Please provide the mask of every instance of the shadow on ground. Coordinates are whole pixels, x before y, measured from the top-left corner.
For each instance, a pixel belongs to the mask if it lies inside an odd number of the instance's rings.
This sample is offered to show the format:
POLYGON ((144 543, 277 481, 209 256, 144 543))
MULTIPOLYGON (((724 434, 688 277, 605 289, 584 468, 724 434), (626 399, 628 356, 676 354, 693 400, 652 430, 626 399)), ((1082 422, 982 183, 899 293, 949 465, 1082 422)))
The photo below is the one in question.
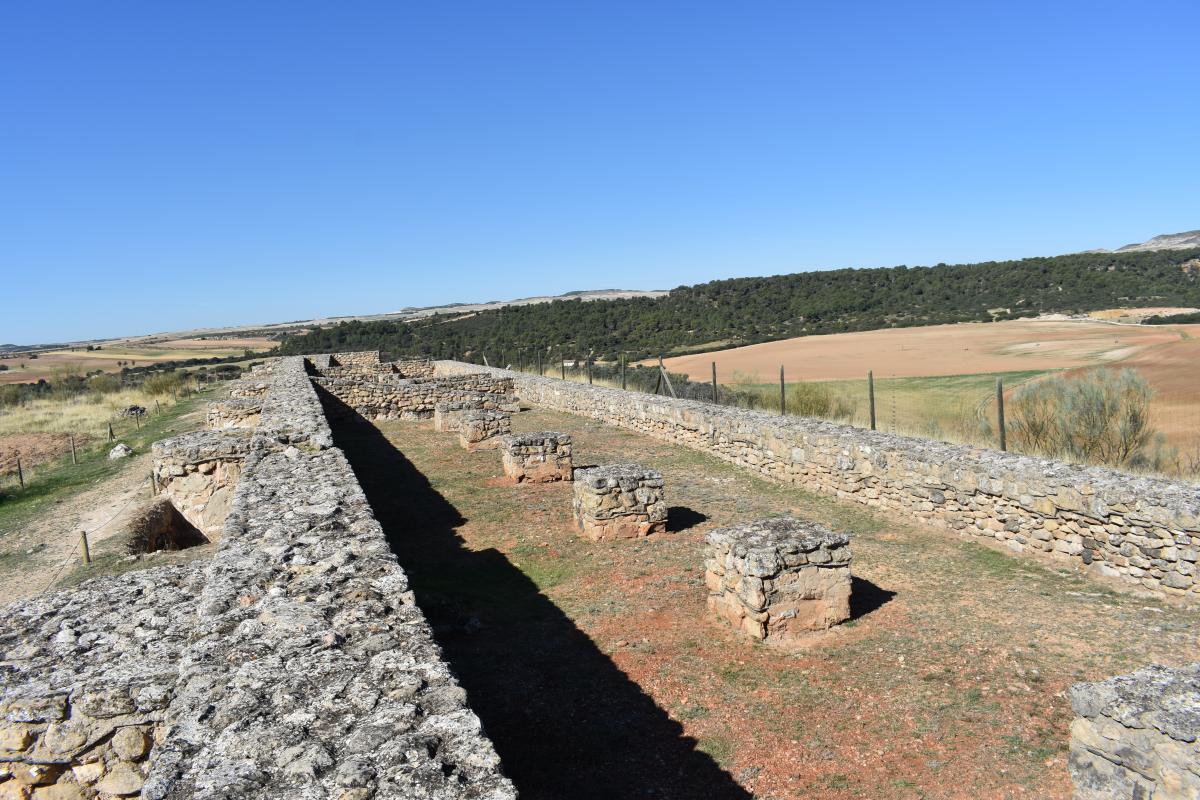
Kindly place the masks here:
POLYGON ((334 424, 335 443, 345 451, 439 641, 523 800, 548 800, 651 797, 669 800, 750 800, 750 796, 660 708, 499 550, 468 550, 455 530, 466 520, 376 428, 322 392, 334 424))
POLYGON ((850 604, 851 620, 857 620, 875 611, 895 597, 896 593, 880 587, 869 580, 853 575, 850 604))
POLYGON ((672 506, 668 508, 667 527, 667 532, 681 532, 707 521, 708 517, 704 514, 687 507, 679 506, 672 506))

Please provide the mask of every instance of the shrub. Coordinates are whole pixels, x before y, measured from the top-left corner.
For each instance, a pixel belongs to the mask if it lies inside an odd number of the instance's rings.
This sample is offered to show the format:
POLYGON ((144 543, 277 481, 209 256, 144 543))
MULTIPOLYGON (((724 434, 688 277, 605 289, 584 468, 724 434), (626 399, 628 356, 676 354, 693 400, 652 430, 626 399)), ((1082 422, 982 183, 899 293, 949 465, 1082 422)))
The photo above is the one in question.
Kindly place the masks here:
POLYGON ((1018 449, 1089 463, 1157 468, 1170 457, 1150 423, 1149 408, 1152 392, 1148 382, 1132 370, 1097 369, 1074 378, 1057 376, 1034 382, 1018 389, 1010 402, 1011 435, 1018 449))
POLYGON ((184 384, 184 377, 179 373, 171 372, 151 375, 145 379, 142 385, 143 390, 150 395, 160 396, 169 394, 182 388, 184 384))

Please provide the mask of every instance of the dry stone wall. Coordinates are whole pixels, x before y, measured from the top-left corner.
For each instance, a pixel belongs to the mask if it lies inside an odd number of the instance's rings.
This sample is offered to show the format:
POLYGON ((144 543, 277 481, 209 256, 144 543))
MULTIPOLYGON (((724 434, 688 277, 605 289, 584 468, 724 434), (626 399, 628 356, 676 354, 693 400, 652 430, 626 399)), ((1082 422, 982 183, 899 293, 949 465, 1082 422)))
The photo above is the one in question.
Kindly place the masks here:
POLYGON ((512 393, 512 381, 485 375, 480 376, 468 375, 451 379, 364 377, 318 377, 314 379, 317 385, 366 418, 376 420, 405 419, 424 419, 433 417, 439 404, 462 402, 476 403, 478 408, 511 411, 518 410, 518 399, 512 393))
POLYGON ((253 446, 249 430, 220 430, 216 431, 200 431, 153 443, 154 459, 153 479, 156 486, 186 520, 210 541, 219 539, 234 496, 244 460, 253 446))
MULTIPOLYGON (((333 444, 305 359, 287 357, 269 370, 259 426, 250 437, 217 552, 207 564, 131 573, 9 606, 0 619, 0 797, 49 796, 84 800, 136 795, 153 800, 200 798, 511 800, 517 796, 463 691, 448 667, 344 455, 333 444)), ((209 452, 203 440, 183 437, 162 450, 187 462, 209 452)))
POLYGON ((1122 473, 1111 470, 870 431, 820 420, 790 417, 574 383, 442 360, 437 371, 447 375, 481 371, 511 379, 523 400, 549 408, 572 412, 706 452, 778 481, 903 514, 969 536, 999 541, 1017 553, 1044 555, 1152 590, 1196 600, 1200 595, 1196 566, 1200 553, 1200 491, 1194 484, 1122 473))

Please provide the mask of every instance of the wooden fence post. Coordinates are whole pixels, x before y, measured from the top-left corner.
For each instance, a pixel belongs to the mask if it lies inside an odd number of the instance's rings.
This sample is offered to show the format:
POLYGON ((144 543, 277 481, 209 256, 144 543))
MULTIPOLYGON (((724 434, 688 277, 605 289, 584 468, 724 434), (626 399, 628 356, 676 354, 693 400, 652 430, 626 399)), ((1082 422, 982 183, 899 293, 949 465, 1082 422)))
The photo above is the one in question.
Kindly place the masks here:
POLYGON ((565 353, 560 352, 560 364, 561 378, 564 382, 566 379, 565 353))
POLYGON ((71 451, 73 465, 78 465, 77 455, 74 435, 72 434, 69 435, 71 451))
POLYGON ((21 489, 25 489, 25 481, 24 481, 22 464, 20 456, 18 454, 16 461, 18 476, 21 489))
POLYGON ((712 369, 712 401, 715 405, 719 403, 718 394, 716 361, 713 361, 711 365, 712 369))
POLYGON ((868 389, 869 407, 870 429, 876 431, 876 411, 875 394, 873 376, 873 371, 868 371, 868 389))
POLYGON ((85 530, 81 530, 80 535, 80 544, 83 563, 86 565, 90 565, 92 561, 90 554, 90 550, 86 532, 85 530))
POLYGON ((537 368, 539 377, 544 377, 544 374, 541 349, 537 350, 537 368))
POLYGON ((589 355, 587 359, 587 370, 588 384, 592 386, 593 382, 592 357, 589 355))
POLYGON ((780 368, 779 386, 780 384, 781 415, 786 414, 785 376, 784 375, 784 367, 782 364, 780 368))
POLYGON ((627 390, 626 367, 626 356, 622 352, 620 364, 621 378, 621 386, 622 390, 627 390))
POLYGON ((1004 403, 1003 388, 1003 379, 997 379, 997 411, 999 444, 999 448, 1002 452, 1006 450, 1006 429, 1004 403))
POLYGON ((112 426, 111 422, 107 423, 109 443, 115 441, 115 437, 112 426))
MULTIPOLYGON (((665 368, 662 355, 659 356, 659 378, 660 384, 665 383, 666 387, 672 398, 677 398, 677 396, 670 381, 669 375, 665 368)), ((655 394, 658 394, 658 387, 656 386, 655 394)))

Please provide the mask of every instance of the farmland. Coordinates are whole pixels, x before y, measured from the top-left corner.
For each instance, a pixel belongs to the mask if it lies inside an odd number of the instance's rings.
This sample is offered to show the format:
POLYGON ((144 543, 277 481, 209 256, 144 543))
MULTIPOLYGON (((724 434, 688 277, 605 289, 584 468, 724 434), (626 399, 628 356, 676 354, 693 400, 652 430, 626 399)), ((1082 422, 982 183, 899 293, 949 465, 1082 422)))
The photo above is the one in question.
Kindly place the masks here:
POLYGON ((776 387, 782 365, 787 383, 802 381, 820 382, 833 399, 842 420, 861 426, 868 425, 866 373, 873 370, 876 384, 877 426, 886 431, 983 444, 994 443, 995 381, 1003 378, 1007 391, 1039 376, 1061 371, 1075 377, 1095 368, 1132 368, 1148 381, 1154 392, 1150 407, 1152 424, 1185 459, 1200 451, 1200 376, 1192 367, 1200 353, 1200 325, 1142 326, 1093 320, 1040 319, 881 330, 799 338, 667 359, 666 368, 701 382, 711 379, 712 361, 717 363, 719 382, 759 390, 778 407, 776 387))
POLYGON ((67 373, 85 373, 91 371, 119 372, 123 366, 143 366, 156 363, 199 358, 224 358, 243 355, 248 350, 261 352, 274 346, 275 342, 269 338, 259 336, 208 339, 194 338, 159 339, 151 337, 117 340, 101 343, 98 349, 88 350, 83 346, 42 351, 35 353, 21 353, 0 355, 0 364, 9 368, 0 372, 0 384, 34 382, 41 379, 52 380, 55 376, 67 373))

